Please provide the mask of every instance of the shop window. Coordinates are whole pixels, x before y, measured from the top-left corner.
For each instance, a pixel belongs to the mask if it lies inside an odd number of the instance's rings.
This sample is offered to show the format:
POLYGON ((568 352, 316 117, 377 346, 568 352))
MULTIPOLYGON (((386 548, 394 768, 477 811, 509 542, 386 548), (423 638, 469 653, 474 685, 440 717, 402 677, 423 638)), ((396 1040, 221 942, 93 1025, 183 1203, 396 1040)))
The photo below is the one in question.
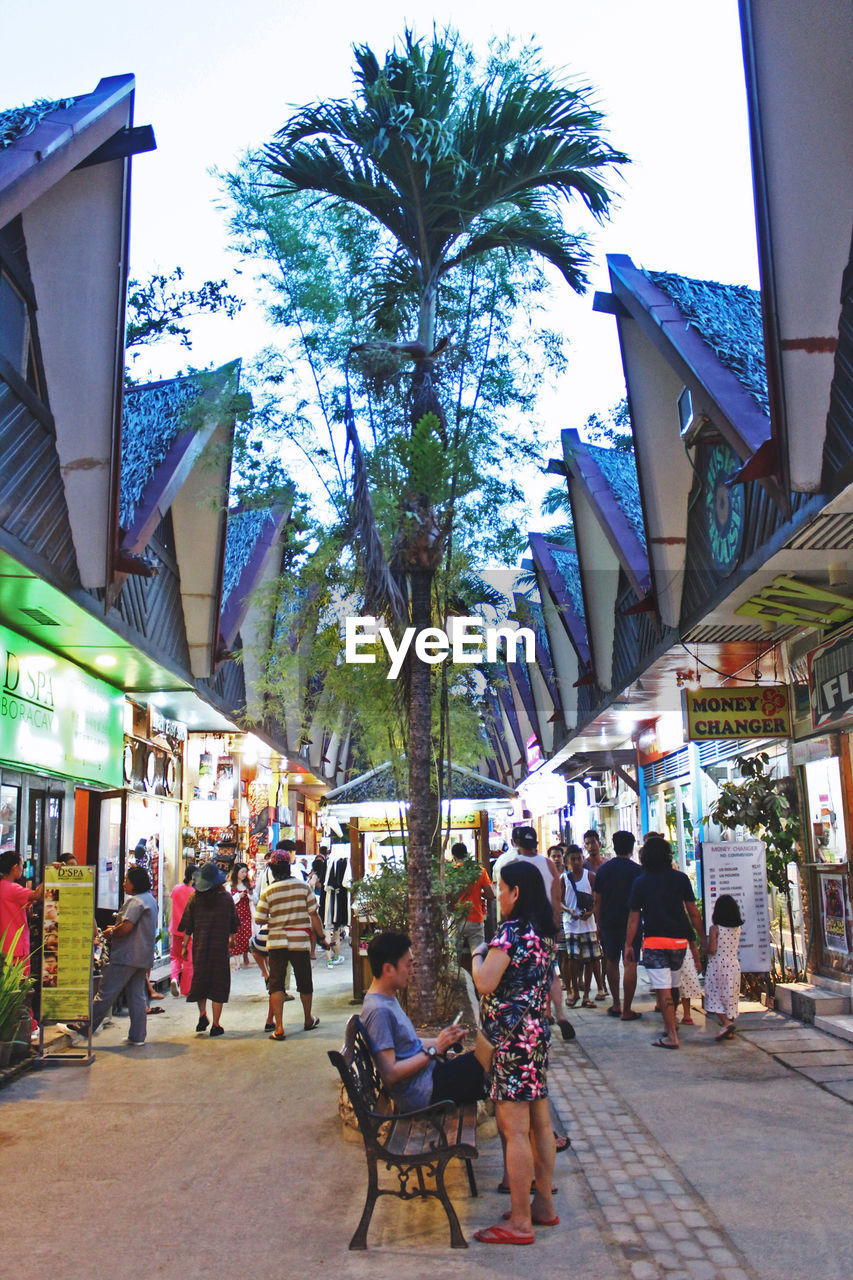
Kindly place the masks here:
POLYGON ((1 785, 0 790, 0 852, 18 849, 18 829, 20 798, 20 790, 17 786, 1 785))
POLYGON ((122 796, 113 796, 103 800, 101 806, 99 840, 97 908, 101 910, 114 911, 118 909, 120 902, 119 894, 120 882, 122 812, 122 796))
POLYGON ((818 862, 845 862, 847 858, 846 836, 842 806, 842 792, 839 760, 834 758, 808 762, 805 767, 809 830, 814 860, 818 862))

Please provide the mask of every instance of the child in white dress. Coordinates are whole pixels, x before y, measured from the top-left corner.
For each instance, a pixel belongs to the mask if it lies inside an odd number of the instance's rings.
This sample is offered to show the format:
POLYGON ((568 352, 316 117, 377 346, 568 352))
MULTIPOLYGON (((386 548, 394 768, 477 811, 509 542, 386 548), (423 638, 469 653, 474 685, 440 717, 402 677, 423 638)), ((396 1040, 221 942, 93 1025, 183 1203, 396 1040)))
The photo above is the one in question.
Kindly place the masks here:
POLYGON ((721 895, 715 902, 706 947, 709 958, 706 975, 704 1005, 706 1014, 716 1014, 722 1029, 714 1038, 719 1042, 733 1038, 740 988, 740 971, 738 948, 743 921, 738 904, 731 895, 721 895))

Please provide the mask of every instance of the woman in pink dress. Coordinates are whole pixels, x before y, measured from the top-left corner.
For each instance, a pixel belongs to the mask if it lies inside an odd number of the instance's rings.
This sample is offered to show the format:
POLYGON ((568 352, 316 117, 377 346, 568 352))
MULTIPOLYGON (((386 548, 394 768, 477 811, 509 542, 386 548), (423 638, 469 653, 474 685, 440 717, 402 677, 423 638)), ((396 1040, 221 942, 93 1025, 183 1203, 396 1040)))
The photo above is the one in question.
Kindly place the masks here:
POLYGON ((26 960, 26 972, 29 973, 30 939, 26 909, 32 903, 42 898, 44 890, 43 883, 32 891, 20 883, 23 873, 22 858, 15 850, 9 850, 0 855, 0 948, 14 960, 26 960))
POLYGON ((229 889, 237 911, 239 926, 237 933, 229 949, 232 958, 243 957, 243 967, 250 967, 252 962, 249 953, 252 937, 252 920, 253 916, 248 866, 245 862, 236 863, 231 871, 229 889))
POLYGON ((183 958, 184 935, 179 932, 179 925, 188 900, 192 896, 193 890, 191 882, 194 870, 193 866, 188 866, 185 871, 183 883, 175 886, 171 892, 171 914, 169 922, 170 942, 171 992, 174 997, 187 996, 191 984, 193 973, 192 950, 192 939, 187 939, 187 957, 183 958))

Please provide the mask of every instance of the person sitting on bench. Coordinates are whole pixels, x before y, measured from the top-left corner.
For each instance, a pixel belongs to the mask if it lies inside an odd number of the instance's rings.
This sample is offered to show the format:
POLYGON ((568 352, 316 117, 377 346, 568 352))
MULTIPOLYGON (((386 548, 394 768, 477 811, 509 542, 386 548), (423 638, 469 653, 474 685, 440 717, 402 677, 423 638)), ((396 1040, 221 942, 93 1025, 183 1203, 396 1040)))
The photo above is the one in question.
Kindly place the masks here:
POLYGON ((364 998, 361 1015, 361 1023, 383 1083, 399 1111, 414 1111, 439 1101, 450 1100, 460 1106, 486 1097, 485 1075, 473 1052, 461 1052, 451 1058, 445 1057, 447 1051, 464 1040, 465 1028, 455 1025, 443 1028, 435 1038, 422 1040, 397 1000, 397 993, 408 985, 414 969, 410 938, 404 934, 388 932, 377 934, 367 947, 373 980, 364 998))

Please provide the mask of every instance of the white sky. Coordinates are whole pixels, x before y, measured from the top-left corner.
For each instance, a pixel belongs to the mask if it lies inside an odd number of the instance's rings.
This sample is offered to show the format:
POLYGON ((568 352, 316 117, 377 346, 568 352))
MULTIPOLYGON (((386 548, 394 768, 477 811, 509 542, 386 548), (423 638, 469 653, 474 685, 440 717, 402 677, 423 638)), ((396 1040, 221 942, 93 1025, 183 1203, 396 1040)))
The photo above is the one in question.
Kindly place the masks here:
MULTIPOLYGON (((285 121, 292 105, 351 93, 351 43, 369 43, 380 58, 410 20, 420 35, 451 20, 466 41, 483 50, 490 35, 513 35, 540 43, 547 62, 596 87, 613 143, 631 156, 617 213, 603 229, 593 229, 597 251, 593 286, 608 289, 604 254, 628 253, 638 265, 758 287, 744 86, 736 0, 526 0, 468 0, 407 8, 392 0, 325 0, 151 0, 132 6, 111 0, 0 0, 0 27, 3 49, 0 108, 91 91, 102 76, 132 72, 137 78, 135 121, 153 124, 159 149, 134 159, 131 273, 138 278, 181 264, 189 285, 230 272, 223 216, 215 207, 217 188, 210 167, 228 168, 245 148, 262 143, 285 121)), ((570 368, 551 403, 547 444, 558 454, 559 431, 613 405, 624 393, 614 320, 591 312, 592 292, 580 299, 563 286, 554 308, 571 340, 570 368)), ((232 322, 211 319, 198 326, 192 362, 199 365, 250 356, 269 340, 251 310, 232 322)), ((172 368, 161 355, 155 375, 167 376, 188 358, 178 353, 172 368)))

